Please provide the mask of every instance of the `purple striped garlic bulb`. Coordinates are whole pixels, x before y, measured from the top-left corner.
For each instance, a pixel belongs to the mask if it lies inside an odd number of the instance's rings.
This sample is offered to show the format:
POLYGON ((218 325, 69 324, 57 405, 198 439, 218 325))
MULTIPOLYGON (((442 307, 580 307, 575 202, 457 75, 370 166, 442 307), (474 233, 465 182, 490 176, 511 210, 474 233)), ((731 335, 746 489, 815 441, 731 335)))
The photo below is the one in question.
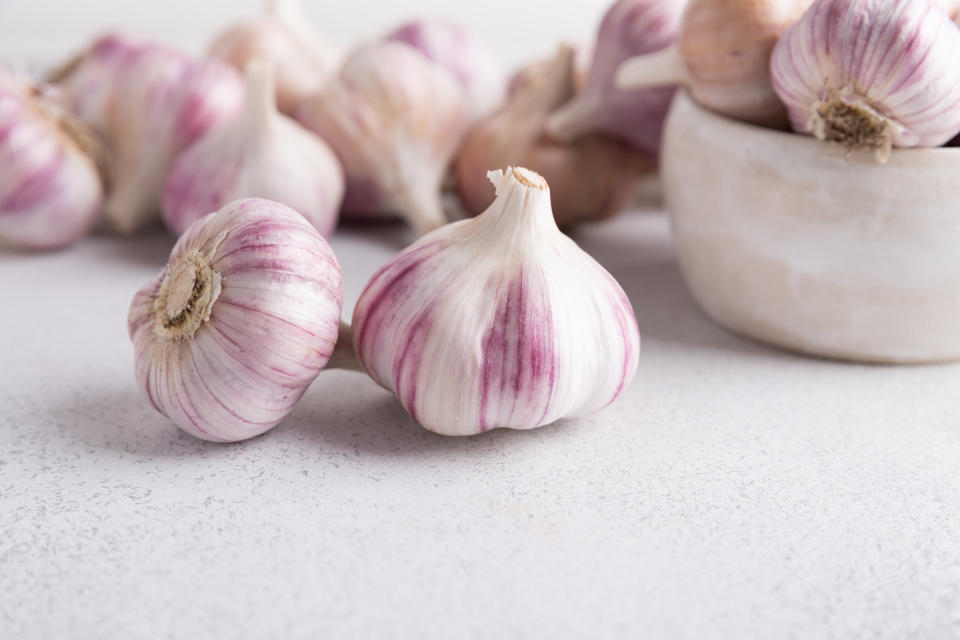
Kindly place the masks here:
POLYGON ((465 90, 474 119, 480 118, 501 104, 506 95, 507 79, 504 69, 495 51, 462 26, 454 23, 434 21, 412 21, 402 25, 386 36, 385 40, 403 42, 417 49, 429 59, 450 71, 465 90))
POLYGON ((609 134, 623 140, 653 158, 658 157, 661 136, 666 114, 676 89, 675 85, 627 90, 616 87, 616 76, 621 63, 634 56, 661 50, 675 43, 684 4, 681 0, 621 0, 612 6, 603 19, 598 34, 586 86, 576 97, 555 112, 547 122, 547 131, 560 141, 568 141, 590 132, 609 134))
POLYGON ((851 149, 873 149, 884 160, 892 147, 939 147, 960 132, 960 31, 950 20, 941 3, 930 0, 817 0, 796 25, 785 32, 773 51, 771 69, 775 91, 787 107, 794 130, 825 140, 837 142, 851 149))
POLYGON ((240 117, 221 124, 180 155, 166 180, 163 201, 163 216, 168 228, 178 235, 197 219, 220 208, 228 202, 245 197, 261 197, 282 203, 301 213, 326 237, 332 233, 337 221, 344 190, 343 171, 335 155, 323 141, 293 120, 277 112, 272 70, 268 62, 252 61, 248 66, 245 104, 240 117))
POLYGON ((277 105, 281 112, 292 116, 303 99, 320 89, 335 74, 343 56, 340 48, 329 42, 318 33, 305 17, 297 0, 267 0, 265 14, 259 18, 233 26, 219 35, 210 47, 209 57, 224 61, 243 73, 251 60, 259 59, 271 62, 276 71, 277 93, 277 105))
POLYGON ((338 77, 302 105, 297 117, 303 124, 321 136, 336 152, 344 167, 347 185, 343 211, 345 218, 389 218, 400 215, 421 235, 446 223, 440 196, 441 184, 447 168, 470 122, 470 110, 463 91, 451 74, 409 45, 399 42, 378 42, 359 48, 347 59, 338 77))
POLYGON ((0 67, 0 244, 26 249, 55 249, 71 244, 88 232, 99 216, 103 198, 101 178, 95 159, 98 145, 92 133, 76 122, 52 101, 34 91, 27 83, 0 67))
POLYGON ((135 373, 139 385, 155 408, 187 433, 206 440, 221 442, 239 441, 264 433, 283 419, 335 353, 342 302, 342 279, 339 265, 327 242, 307 220, 285 205, 262 199, 237 200, 192 225, 175 245, 165 269, 133 297, 127 324, 135 351, 135 373))
POLYGON ((103 135, 108 147, 111 186, 105 206, 105 217, 118 232, 126 234, 133 233, 159 217, 163 184, 171 165, 178 155, 215 125, 235 117, 242 103, 243 82, 233 69, 217 61, 190 59, 177 51, 155 44, 135 44, 116 36, 108 36, 95 44, 61 76, 61 86, 77 107, 76 112, 103 135), (83 94, 92 83, 98 88, 95 97, 83 94))
POLYGON ((378 383, 395 393, 412 418, 429 430, 446 435, 470 435, 496 428, 531 429, 565 418, 592 413, 610 404, 629 384, 637 369, 640 341, 636 320, 626 295, 612 276, 557 228, 551 212, 549 187, 540 175, 519 167, 489 173, 498 190, 495 202, 479 217, 450 224, 424 237, 392 259, 376 273, 361 294, 353 315, 353 344, 362 367, 378 383))

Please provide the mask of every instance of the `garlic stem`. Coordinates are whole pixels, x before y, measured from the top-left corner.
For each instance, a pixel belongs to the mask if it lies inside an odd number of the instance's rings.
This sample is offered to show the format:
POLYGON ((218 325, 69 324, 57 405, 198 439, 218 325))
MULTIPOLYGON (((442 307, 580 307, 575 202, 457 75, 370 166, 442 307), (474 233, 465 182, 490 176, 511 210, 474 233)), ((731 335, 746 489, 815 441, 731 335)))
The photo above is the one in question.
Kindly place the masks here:
POLYGON ((363 372, 363 369, 358 360, 353 345, 353 341, 351 325, 345 321, 341 320, 339 325, 338 336, 333 352, 326 365, 326 369, 337 369, 351 371, 363 372))
POLYGON ((560 142, 569 142, 577 138, 591 129, 595 120, 594 116, 603 106, 601 102, 593 97, 584 94, 573 99, 550 116, 546 123, 546 131, 551 137, 560 142))
POLYGON ((421 188, 413 185, 399 187, 392 196, 393 208, 396 212, 401 213, 418 235, 422 236, 444 225, 447 221, 439 197, 439 186, 429 189, 421 188))
POLYGON ((550 237, 551 232, 559 232, 550 208, 550 191, 546 180, 535 172, 519 167, 510 167, 505 174, 503 170, 488 171, 487 177, 495 186, 497 199, 502 199, 502 207, 491 207, 486 215, 477 218, 477 226, 490 240, 489 245, 505 250, 517 241, 534 242, 534 246, 539 243, 536 238, 550 237), (516 188, 514 182, 522 188, 516 188))
POLYGON ((249 61, 246 67, 246 88, 244 110, 244 120, 245 126, 249 132, 266 130, 269 124, 277 113, 274 71, 272 66, 269 62, 259 59, 249 61))
POLYGON ((617 71, 615 83, 618 88, 628 90, 680 84, 689 86, 689 74, 677 45, 673 45, 659 51, 634 57, 625 61, 617 71))

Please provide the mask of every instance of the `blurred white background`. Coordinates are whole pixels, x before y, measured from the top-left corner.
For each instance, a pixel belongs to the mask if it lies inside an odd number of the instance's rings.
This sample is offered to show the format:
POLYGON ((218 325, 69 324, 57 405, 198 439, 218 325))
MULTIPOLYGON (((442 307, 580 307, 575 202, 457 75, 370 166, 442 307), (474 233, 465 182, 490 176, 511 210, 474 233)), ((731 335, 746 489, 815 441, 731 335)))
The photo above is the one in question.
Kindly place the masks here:
MULTIPOLYGON (((260 11, 260 0, 0 0, 0 61, 31 64, 50 64, 61 60, 96 35, 109 29, 120 28, 160 39, 195 53, 201 53, 218 29, 260 11)), ((575 43, 591 39, 603 13, 612 0, 480 0, 476 2, 435 0, 348 0, 341 2, 302 0, 304 10, 320 30, 335 40, 347 43, 376 36, 405 19, 416 16, 457 20, 500 49, 506 62, 516 64, 551 51, 556 42, 563 40, 575 43)))

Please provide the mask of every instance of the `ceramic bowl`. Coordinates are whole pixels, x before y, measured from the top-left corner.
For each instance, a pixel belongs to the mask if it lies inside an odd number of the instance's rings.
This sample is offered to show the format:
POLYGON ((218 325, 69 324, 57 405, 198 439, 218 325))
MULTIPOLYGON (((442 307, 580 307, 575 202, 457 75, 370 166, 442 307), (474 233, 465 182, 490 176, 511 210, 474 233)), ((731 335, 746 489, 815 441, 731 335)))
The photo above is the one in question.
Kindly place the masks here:
POLYGON ((677 95, 666 125, 662 163, 664 198, 670 212, 680 266, 693 295, 709 316, 732 331, 781 347, 817 356, 886 363, 919 363, 960 359, 960 148, 894 150, 884 165, 871 152, 854 152, 801 135, 764 129, 728 119, 698 106, 685 94, 677 95))

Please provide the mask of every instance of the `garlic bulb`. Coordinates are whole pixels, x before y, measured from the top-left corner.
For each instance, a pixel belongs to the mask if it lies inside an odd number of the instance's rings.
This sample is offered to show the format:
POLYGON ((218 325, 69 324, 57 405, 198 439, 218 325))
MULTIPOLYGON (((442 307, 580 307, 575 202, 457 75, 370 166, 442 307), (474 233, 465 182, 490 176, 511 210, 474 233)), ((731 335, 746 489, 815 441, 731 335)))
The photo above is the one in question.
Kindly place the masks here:
POLYGON ((764 126, 781 127, 786 126, 786 113, 771 84, 769 66, 771 52, 781 34, 801 16, 813 0, 690 0, 683 15, 678 44, 657 53, 633 58, 623 64, 617 78, 618 85, 627 88, 645 88, 679 83, 686 86, 701 105, 732 118, 764 126))
POLYGON ((320 36, 304 16, 297 0, 267 0, 265 16, 231 27, 216 38, 209 51, 209 55, 231 65, 242 72, 251 60, 260 59, 273 63, 277 78, 277 105, 283 113, 294 115, 300 102, 309 95, 317 91, 334 75, 342 57, 340 49, 320 36))
POLYGON ((892 147, 932 147, 944 144, 960 131, 960 32, 940 5, 930 0, 891 2, 884 0, 817 0, 801 20, 784 34, 774 50, 771 63, 774 88, 787 107, 794 129, 826 140, 839 142, 851 149, 874 148, 882 159, 892 147))
POLYGON ((305 216, 323 235, 328 236, 335 227, 344 190, 343 171, 336 157, 323 141, 291 119, 277 112, 272 71, 268 63, 255 60, 248 65, 246 99, 241 117, 221 124, 184 152, 175 163, 166 181, 163 200, 163 217, 168 227, 178 235, 199 218, 233 200, 245 197, 261 197, 285 204, 305 216))
POLYGON ((470 435, 501 427, 520 429, 540 427, 565 417, 589 414, 610 404, 632 380, 638 363, 640 336, 629 301, 613 277, 557 228, 551 213, 549 188, 543 178, 531 171, 519 168, 489 173, 499 195, 490 208, 477 218, 451 224, 426 236, 393 258, 375 274, 361 295, 353 315, 353 344, 362 367, 380 384, 395 393, 412 418, 431 431, 448 435, 470 435))
POLYGON ((564 142, 589 132, 607 133, 626 141, 655 159, 658 155, 662 130, 667 111, 675 91, 674 87, 656 87, 626 91, 615 86, 615 77, 620 64, 629 57, 660 50, 674 43, 679 26, 683 3, 677 0, 621 0, 613 5, 602 21, 598 34, 586 86, 583 91, 552 115, 546 124, 549 133, 564 142))
POLYGON ((102 133, 107 143, 111 172, 105 215, 114 228, 121 233, 135 232, 159 216, 163 184, 170 166, 179 153, 199 138, 215 124, 234 118, 242 103, 243 82, 232 69, 216 61, 194 61, 176 51, 154 44, 132 45, 120 38, 100 40, 62 77, 62 87, 77 106, 79 116, 89 116, 88 122, 102 133), (87 82, 99 82, 96 97, 84 97, 87 82))
POLYGON ((522 165, 535 167, 552 186, 553 213, 559 226, 565 227, 579 222, 606 218, 626 208, 634 199, 641 176, 655 168, 644 155, 607 136, 589 134, 569 143, 559 143, 543 135, 544 123, 552 112, 574 95, 574 51, 563 46, 549 62, 537 64, 516 76, 511 97, 501 109, 471 130, 463 144, 456 163, 457 187, 465 208, 474 215, 484 211, 493 200, 494 190, 485 175, 490 166, 522 165))
POLYGON ((263 199, 238 200, 192 225, 177 243, 164 270, 133 297, 127 326, 135 349, 136 380, 154 407, 188 433, 204 440, 224 442, 248 439, 269 430, 286 416, 331 357, 337 340, 342 300, 342 282, 339 264, 326 241, 302 216, 284 205, 263 199))
POLYGON ((359 48, 347 59, 338 77, 302 105, 297 118, 329 143, 343 163, 347 184, 343 215, 359 218, 403 216, 418 233, 425 233, 445 223, 440 197, 441 182, 447 167, 470 121, 470 111, 462 89, 448 72, 408 45, 398 42, 379 42, 359 48))
POLYGON ((83 236, 94 224, 100 212, 103 194, 100 174, 94 160, 96 142, 91 133, 64 113, 58 106, 35 92, 19 78, 0 67, 0 244, 29 249, 51 249, 66 246, 83 236))
POLYGON ((452 23, 424 21, 414 21, 402 25, 386 36, 386 40, 403 42, 417 49, 429 59, 450 71, 465 90, 475 119, 493 110, 503 101, 506 90, 507 78, 496 53, 462 26, 452 23))

